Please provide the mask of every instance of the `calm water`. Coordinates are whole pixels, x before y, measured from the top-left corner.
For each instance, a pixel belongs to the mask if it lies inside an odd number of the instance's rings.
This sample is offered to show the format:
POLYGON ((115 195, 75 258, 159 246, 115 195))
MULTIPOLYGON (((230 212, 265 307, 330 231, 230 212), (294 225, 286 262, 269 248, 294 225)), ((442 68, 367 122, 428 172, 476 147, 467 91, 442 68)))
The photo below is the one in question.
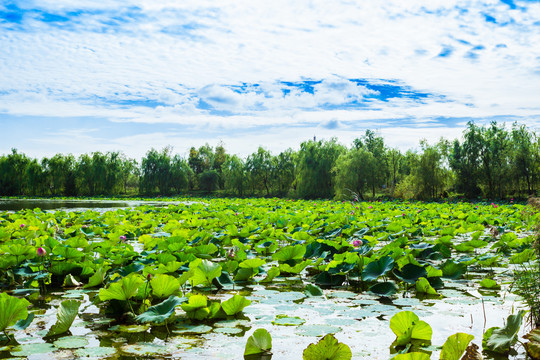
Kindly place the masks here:
POLYGON ((32 209, 39 208, 42 210, 77 209, 101 209, 122 208, 133 207, 142 205, 165 206, 176 202, 162 202, 133 200, 68 200, 46 199, 0 199, 0 211, 16 211, 26 209, 32 209))

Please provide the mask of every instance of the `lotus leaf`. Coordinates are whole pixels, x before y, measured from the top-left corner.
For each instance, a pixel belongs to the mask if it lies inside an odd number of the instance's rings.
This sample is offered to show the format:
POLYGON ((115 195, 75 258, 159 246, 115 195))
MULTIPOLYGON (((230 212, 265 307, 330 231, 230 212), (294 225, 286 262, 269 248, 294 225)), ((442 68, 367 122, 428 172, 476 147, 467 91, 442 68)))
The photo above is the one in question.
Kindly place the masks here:
POLYGON ((157 324, 161 324, 165 322, 175 311, 175 307, 184 303, 184 302, 188 300, 186 297, 180 298, 176 296, 170 296, 169 298, 158 304, 150 307, 143 313, 136 317, 136 321, 143 323, 149 322, 157 324))
POLYGON ((231 316, 236 315, 236 314, 241 312, 245 307, 251 304, 251 301, 240 295, 234 295, 234 296, 227 300, 222 303, 221 306, 223 310, 227 315, 231 316))
POLYGON ((263 329, 257 329, 248 339, 245 347, 244 356, 265 353, 269 353, 272 348, 272 339, 270 335, 267 330, 263 329))
POLYGON ((144 278, 140 275, 136 273, 132 273, 122 278, 118 281, 110 284, 108 288, 103 288, 99 290, 99 296, 102 301, 111 300, 115 300, 126 301, 136 295, 141 285, 144 284, 144 278))
POLYGON ((457 333, 447 338, 447 339, 443 345, 440 357, 441 360, 460 360, 462 356, 465 352, 470 342, 474 339, 473 335, 462 333, 457 333))
POLYGON ((522 323, 523 317, 527 311, 521 310, 517 314, 508 316, 506 325, 504 328, 492 327, 485 332, 483 338, 483 349, 499 353, 507 354, 510 349, 518 340, 517 335, 522 323))
POLYGON ((78 313, 78 310, 82 302, 75 300, 64 300, 60 305, 57 312, 57 322, 48 330, 47 337, 62 334, 68 331, 78 313))
POLYGON ((150 280, 150 285, 152 289, 152 295, 159 299, 166 298, 177 293, 179 291, 180 285, 179 281, 175 277, 168 275, 162 274, 158 274, 150 280))
POLYGON ((397 337, 396 342, 398 346, 408 344, 412 339, 428 341, 431 341, 432 331, 430 325, 423 321, 419 320, 417 315, 410 311, 402 311, 393 316, 390 321, 390 327, 391 329, 397 337))
POLYGON ((328 334, 320 340, 317 344, 311 344, 304 350, 303 355, 303 360, 350 360, 352 357, 352 353, 349 347, 345 344, 341 343, 335 338, 333 334, 328 334))
POLYGON ((366 281, 370 281, 377 280, 378 276, 383 276, 387 273, 393 268, 394 264, 394 260, 389 256, 385 256, 381 258, 368 264, 367 265, 362 272, 362 279, 366 281))
POLYGON ((26 299, 22 299, 15 297, 9 295, 5 293, 0 293, 0 331, 5 331, 5 329, 15 324, 19 320, 27 319, 28 313, 27 307, 31 304, 26 299))

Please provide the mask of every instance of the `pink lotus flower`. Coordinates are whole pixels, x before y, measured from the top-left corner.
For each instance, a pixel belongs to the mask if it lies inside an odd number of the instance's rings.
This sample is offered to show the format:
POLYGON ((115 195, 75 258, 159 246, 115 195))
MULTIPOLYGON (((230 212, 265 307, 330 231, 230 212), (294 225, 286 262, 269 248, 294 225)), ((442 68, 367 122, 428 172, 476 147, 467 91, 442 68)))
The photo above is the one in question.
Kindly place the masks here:
POLYGON ((404 213, 401 215, 404 217, 407 215, 404 213))
POLYGON ((368 205, 368 209, 372 209, 374 207, 370 205, 369 207, 368 205))
POLYGON ((494 204, 494 208, 497 208, 499 206, 495 205, 494 204))
POLYGON ((46 250, 42 247, 39 247, 37 250, 37 256, 39 257, 43 257, 47 255, 47 254, 46 250))
POLYGON ((353 241, 353 245, 354 247, 358 247, 363 243, 359 240, 355 240, 353 241))
POLYGON ((20 224, 20 227, 21 229, 25 227, 25 224, 20 224))
POLYGON ((118 238, 122 241, 125 241, 126 240, 126 236, 122 235, 118 238))

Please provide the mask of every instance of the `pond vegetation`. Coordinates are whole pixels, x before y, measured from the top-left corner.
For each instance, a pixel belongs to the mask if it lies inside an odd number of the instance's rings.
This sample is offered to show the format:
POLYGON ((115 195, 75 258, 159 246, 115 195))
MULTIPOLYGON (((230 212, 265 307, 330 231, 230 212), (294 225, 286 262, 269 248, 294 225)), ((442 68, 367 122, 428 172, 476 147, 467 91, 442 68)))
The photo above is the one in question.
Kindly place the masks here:
POLYGON ((87 357, 91 358, 134 359, 143 357, 195 359, 200 358, 237 359, 241 353, 248 359, 346 359, 355 358, 436 359, 459 359, 465 354, 492 359, 508 357, 524 359, 526 351, 538 354, 538 332, 531 331, 527 340, 521 337, 532 329, 528 303, 516 294, 515 272, 538 264, 533 229, 540 215, 522 204, 391 202, 351 202, 268 199, 190 199, 160 206, 144 205, 129 208, 45 211, 38 209, 0 212, 0 331, 0 357, 59 358, 87 357))

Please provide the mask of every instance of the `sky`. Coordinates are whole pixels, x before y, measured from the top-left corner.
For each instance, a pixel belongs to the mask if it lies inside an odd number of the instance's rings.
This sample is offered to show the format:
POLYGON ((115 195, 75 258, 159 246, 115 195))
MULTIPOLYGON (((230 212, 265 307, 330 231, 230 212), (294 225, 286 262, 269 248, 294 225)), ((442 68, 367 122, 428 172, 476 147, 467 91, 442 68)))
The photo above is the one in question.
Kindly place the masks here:
POLYGON ((526 124, 531 130, 540 131, 540 1, 500 0, 495 1, 453 0, 323 0, 267 1, 147 0, 0 0, 0 154, 7 154, 13 148, 37 158, 63 153, 79 154, 97 151, 120 151, 139 160, 151 148, 173 147, 175 153, 186 155, 190 147, 223 143, 229 153, 247 156, 261 146, 276 154, 290 147, 297 150, 302 141, 335 137, 346 146, 370 128, 385 138, 386 145, 404 150, 417 147, 422 138, 432 143, 443 137, 450 139, 459 138, 469 120, 481 125, 493 121, 526 124))

